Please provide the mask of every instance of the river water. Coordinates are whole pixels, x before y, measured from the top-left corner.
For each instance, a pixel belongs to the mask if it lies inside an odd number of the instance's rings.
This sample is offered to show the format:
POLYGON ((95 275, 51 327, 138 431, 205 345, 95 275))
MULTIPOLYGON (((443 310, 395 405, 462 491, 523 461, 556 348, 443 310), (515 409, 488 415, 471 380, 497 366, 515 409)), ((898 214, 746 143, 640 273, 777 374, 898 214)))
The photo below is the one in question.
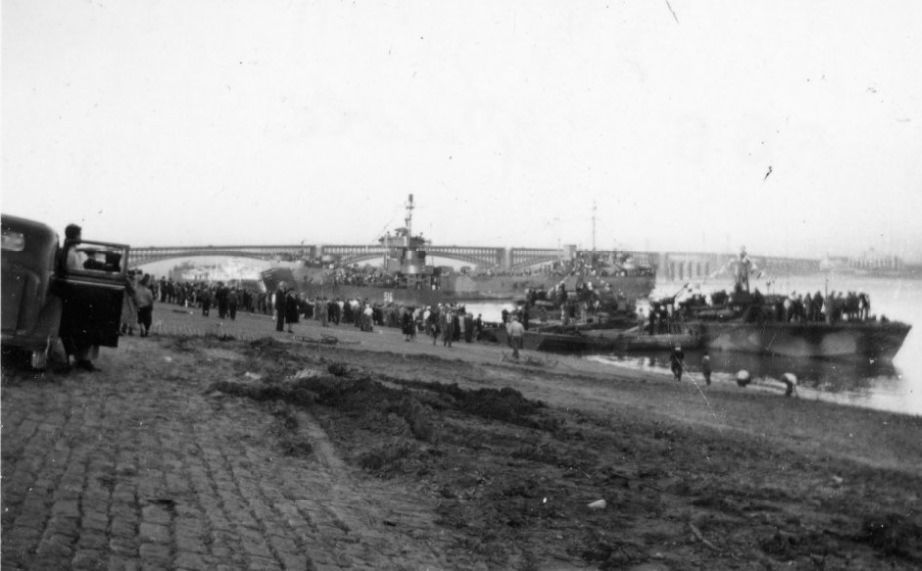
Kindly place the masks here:
MULTIPOLYGON (((785 388, 778 380, 787 372, 798 376, 798 397, 922 416, 922 331, 922 280, 876 278, 834 273, 829 275, 753 281, 751 287, 757 287, 764 293, 816 292, 837 291, 863 291, 871 295, 871 313, 914 325, 901 350, 891 362, 846 363, 811 359, 795 359, 772 356, 765 357, 727 352, 713 352, 711 356, 714 373, 711 380, 716 383, 735 383, 736 373, 744 368, 751 373, 754 380, 746 390, 780 391, 785 388)), ((624 355, 587 355, 582 358, 608 363, 614 368, 643 369, 668 374, 668 352, 624 355)), ((499 321, 502 307, 512 308, 512 304, 468 304, 468 309, 475 314, 482 313, 485 321, 499 321)), ((693 381, 702 382, 698 371, 701 355, 698 351, 686 351, 686 362, 693 381)), ((682 282, 659 283, 652 297, 673 296, 684 286, 682 282)), ((698 284, 703 293, 727 288, 725 281, 698 284)))

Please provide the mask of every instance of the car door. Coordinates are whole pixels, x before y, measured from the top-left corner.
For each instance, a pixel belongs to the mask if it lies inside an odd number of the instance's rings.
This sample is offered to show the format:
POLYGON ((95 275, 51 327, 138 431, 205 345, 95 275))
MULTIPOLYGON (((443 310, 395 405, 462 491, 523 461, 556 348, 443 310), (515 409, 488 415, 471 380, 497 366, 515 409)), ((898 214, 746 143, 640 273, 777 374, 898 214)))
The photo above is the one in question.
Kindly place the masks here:
POLYGON ((117 347, 124 296, 126 292, 129 246, 120 244, 84 240, 75 246, 83 267, 69 267, 64 269, 58 279, 57 291, 64 304, 64 314, 61 334, 91 344, 112 347, 117 347))

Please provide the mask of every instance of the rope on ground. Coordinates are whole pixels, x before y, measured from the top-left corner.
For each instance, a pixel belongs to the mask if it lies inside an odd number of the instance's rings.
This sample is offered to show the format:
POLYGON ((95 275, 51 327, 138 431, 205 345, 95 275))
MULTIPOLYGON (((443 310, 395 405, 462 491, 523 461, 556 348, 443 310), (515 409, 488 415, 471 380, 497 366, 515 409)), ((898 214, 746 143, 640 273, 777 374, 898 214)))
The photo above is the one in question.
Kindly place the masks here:
POLYGON ((688 376, 702 397, 712 415, 717 423, 717 427, 719 434, 722 434, 721 423, 719 419, 714 411, 705 395, 696 381, 694 377, 691 373, 685 366, 684 362, 680 361, 682 369, 688 376))
POLYGON ((712 550, 719 551, 719 549, 711 542, 704 537, 702 532, 692 523, 688 523, 689 527, 692 532, 695 536, 698 539, 706 546, 712 550))

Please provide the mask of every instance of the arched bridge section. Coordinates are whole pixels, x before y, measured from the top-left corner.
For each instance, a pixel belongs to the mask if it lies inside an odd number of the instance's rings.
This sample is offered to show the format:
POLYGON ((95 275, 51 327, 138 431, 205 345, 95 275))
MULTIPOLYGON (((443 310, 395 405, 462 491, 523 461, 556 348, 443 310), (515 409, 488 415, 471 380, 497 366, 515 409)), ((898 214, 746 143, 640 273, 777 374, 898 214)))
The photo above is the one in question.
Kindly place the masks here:
MULTIPOLYGON (((380 258, 385 255, 385 247, 381 245, 345 245, 341 244, 303 245, 233 246, 189 246, 132 248, 129 265, 135 267, 154 262, 177 258, 231 256, 267 260, 279 260, 292 261, 306 258, 313 259, 329 256, 348 264, 380 258)), ((429 257, 445 258, 465 262, 484 269, 500 268, 513 269, 563 259, 565 253, 556 249, 524 248, 506 248, 454 245, 427 247, 429 257)))
MULTIPOLYGON (((464 262, 483 268, 503 267, 506 249, 502 248, 449 245, 447 246, 432 246, 426 248, 428 257, 444 258, 464 262)), ((385 247, 380 245, 358 246, 352 245, 324 245, 316 250, 320 255, 337 257, 342 263, 350 264, 383 257, 385 253, 385 247)))
POLYGON ((133 267, 165 260, 189 257, 215 257, 224 256, 250 258, 262 260, 297 260, 303 257, 311 257, 313 246, 297 245, 279 245, 257 246, 232 245, 230 246, 187 246, 165 247, 143 247, 131 249, 129 265, 133 267))
POLYGON ((532 266, 544 263, 548 263, 565 259, 564 250, 556 249, 524 248, 509 248, 505 254, 506 258, 501 266, 513 270, 522 269, 532 266))
POLYGON ((427 249, 429 256, 445 258, 466 262, 485 269, 490 268, 504 267, 506 249, 493 247, 475 247, 455 245, 447 246, 434 246, 427 249))

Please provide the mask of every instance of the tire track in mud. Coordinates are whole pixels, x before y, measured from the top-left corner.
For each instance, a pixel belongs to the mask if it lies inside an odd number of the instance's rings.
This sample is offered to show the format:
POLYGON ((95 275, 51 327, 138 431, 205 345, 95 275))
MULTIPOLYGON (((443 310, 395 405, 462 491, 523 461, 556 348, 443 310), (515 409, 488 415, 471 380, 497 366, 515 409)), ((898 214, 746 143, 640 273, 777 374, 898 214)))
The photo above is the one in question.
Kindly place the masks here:
POLYGON ((319 531, 316 538, 302 538, 314 561, 322 568, 375 569, 447 569, 446 561, 432 545, 431 531, 435 528, 431 508, 419 497, 390 483, 386 485, 358 478, 345 461, 340 458, 324 430, 309 413, 300 410, 293 413, 298 423, 297 436, 311 443, 313 461, 310 471, 300 475, 302 489, 315 490, 311 495, 295 501, 299 514, 319 531))
MULTIPOLYGON (((182 444, 185 470, 181 477, 188 478, 191 500, 185 524, 185 541, 206 554, 199 559, 208 565, 225 564, 240 568, 287 569, 314 569, 311 557, 297 542, 302 530, 289 525, 285 511, 277 509, 286 481, 276 478, 275 452, 263 440, 272 420, 248 403, 219 399, 202 393, 186 396, 187 400, 179 405, 182 428, 175 435, 188 440, 182 444)), ((205 356, 206 362, 219 361, 220 350, 210 353, 193 348, 191 352, 177 351, 169 367, 173 370, 192 367, 205 356)), ((210 380, 230 374, 227 367, 211 364, 193 386, 203 388, 210 380)))

